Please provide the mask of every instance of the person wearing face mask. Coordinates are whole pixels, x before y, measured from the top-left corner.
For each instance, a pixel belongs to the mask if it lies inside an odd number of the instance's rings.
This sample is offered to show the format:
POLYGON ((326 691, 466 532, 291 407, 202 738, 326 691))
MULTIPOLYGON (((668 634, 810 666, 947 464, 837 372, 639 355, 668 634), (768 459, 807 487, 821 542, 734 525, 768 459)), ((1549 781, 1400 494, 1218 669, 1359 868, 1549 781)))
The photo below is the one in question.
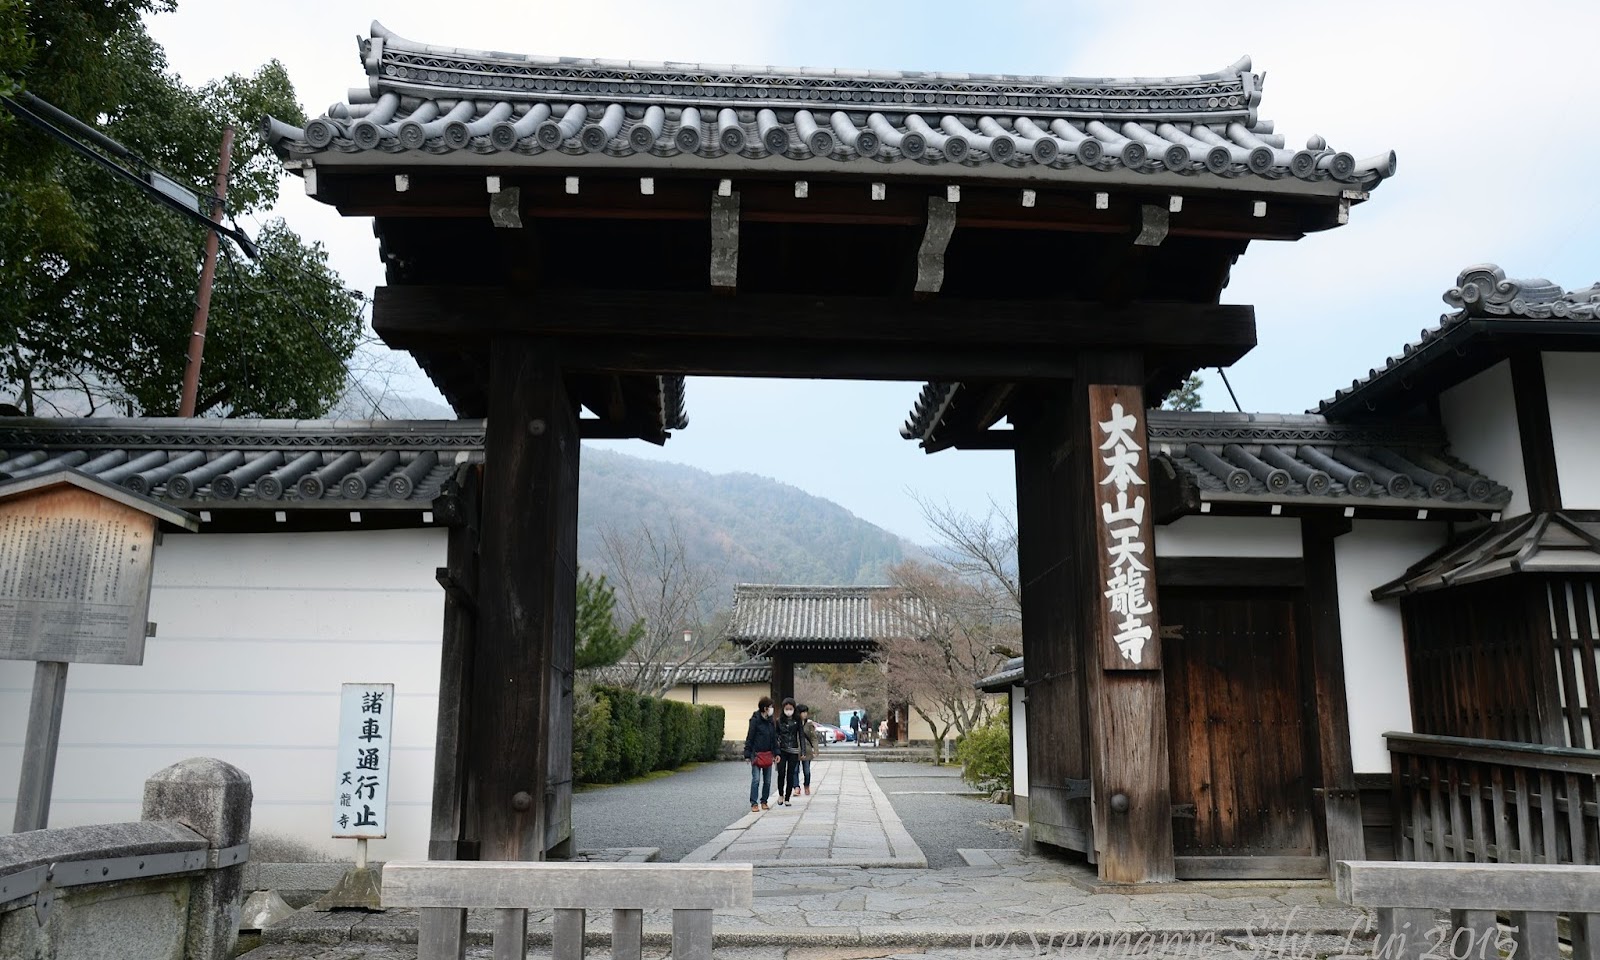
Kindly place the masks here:
POLYGON ((801 703, 798 707, 798 715, 801 721, 801 742, 800 767, 803 783, 797 786, 797 791, 806 796, 811 795, 811 764, 817 752, 817 736, 814 722, 810 719, 808 707, 801 703))
POLYGON ((797 713, 795 700, 790 696, 783 701, 783 713, 777 718, 776 729, 778 744, 778 777, 779 805, 792 806, 791 798, 797 786, 799 772, 802 737, 802 723, 797 713))
POLYGON ((773 703, 771 697, 761 697, 755 712, 751 715, 743 753, 745 760, 751 764, 750 809, 752 813, 770 809, 768 802, 771 793, 773 765, 778 752, 777 736, 773 716, 773 703))

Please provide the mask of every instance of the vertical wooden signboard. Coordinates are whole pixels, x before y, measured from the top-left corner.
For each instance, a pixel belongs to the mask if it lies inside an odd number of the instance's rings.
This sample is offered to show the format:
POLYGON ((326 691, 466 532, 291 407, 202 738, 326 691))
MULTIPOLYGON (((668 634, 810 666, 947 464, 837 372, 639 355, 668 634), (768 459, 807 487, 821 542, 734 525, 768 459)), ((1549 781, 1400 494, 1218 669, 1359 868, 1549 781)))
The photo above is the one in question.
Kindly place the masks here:
POLYGON ((1094 447, 1097 552, 1093 568, 1102 590, 1098 636, 1100 665, 1106 670, 1152 670, 1161 668, 1160 637, 1157 629, 1153 539, 1149 494, 1149 467, 1142 391, 1133 387, 1091 384, 1088 389, 1094 447))
POLYGON ((147 617, 158 525, 162 521, 191 530, 199 529, 194 517, 131 491, 79 473, 64 471, 0 483, 0 659, 33 660, 36 664, 13 829, 20 832, 47 828, 68 667, 73 662, 136 666, 142 664, 146 637, 152 632, 147 617))

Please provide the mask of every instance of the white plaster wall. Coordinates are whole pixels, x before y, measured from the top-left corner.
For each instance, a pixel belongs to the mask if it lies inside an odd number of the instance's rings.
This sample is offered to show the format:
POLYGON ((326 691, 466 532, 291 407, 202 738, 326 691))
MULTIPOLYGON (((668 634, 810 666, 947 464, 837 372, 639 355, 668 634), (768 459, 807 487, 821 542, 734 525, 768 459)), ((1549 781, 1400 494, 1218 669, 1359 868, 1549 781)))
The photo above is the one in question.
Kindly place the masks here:
MULTIPOLYGON (((282 835, 341 856, 354 856, 351 842, 329 839, 340 685, 345 682, 393 682, 396 686, 388 839, 371 842, 373 859, 426 858, 429 822, 443 600, 433 572, 445 562, 446 531, 429 529, 302 534, 168 535, 157 553, 150 612, 159 634, 148 641, 143 666, 72 665, 69 674, 50 822, 52 827, 139 819, 143 782, 153 772, 188 756, 222 758, 250 774, 254 792, 253 833, 282 835)), ((0 831, 12 823, 33 665, 0 660, 0 831)))
POLYGON ((1600 413, 1600 353, 1544 353, 1543 358, 1556 462, 1563 507, 1567 509, 1600 509, 1600 426, 1595 419, 1600 413))
POLYGON ((1299 519, 1280 517, 1216 517, 1204 515, 1189 515, 1170 524, 1155 527, 1156 553, 1158 557, 1299 557, 1303 554, 1299 519))
POLYGON ((1392 580, 1446 542, 1445 524, 1410 521, 1356 521, 1351 531, 1335 540, 1340 620, 1354 771, 1361 773, 1389 771, 1389 758, 1383 732, 1390 731, 1411 732, 1412 726, 1402 624, 1398 601, 1374 601, 1370 590, 1392 580))
POLYGON ((1507 517, 1528 513, 1529 505, 1519 429, 1517 423, 1509 361, 1502 362, 1440 393, 1440 415, 1454 456, 1512 490, 1512 498, 1504 512, 1507 517))
POLYGON ((1029 792, 1027 740, 1027 725, 1025 688, 1020 685, 1013 685, 1010 689, 1010 708, 1012 728, 1012 751, 1013 793, 1019 796, 1027 796, 1029 792))

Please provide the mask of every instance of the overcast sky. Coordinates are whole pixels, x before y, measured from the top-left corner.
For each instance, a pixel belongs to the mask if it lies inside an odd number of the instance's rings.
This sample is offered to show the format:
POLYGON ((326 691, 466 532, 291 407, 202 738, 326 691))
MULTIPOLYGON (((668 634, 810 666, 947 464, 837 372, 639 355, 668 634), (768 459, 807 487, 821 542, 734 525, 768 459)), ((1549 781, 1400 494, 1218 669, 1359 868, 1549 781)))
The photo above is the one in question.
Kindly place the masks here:
MULTIPOLYGON (((1218 70, 1246 53, 1266 76, 1261 112, 1295 148, 1315 133, 1357 158, 1396 149, 1400 172, 1353 211, 1350 225, 1291 243, 1255 243, 1236 266, 1222 301, 1256 305, 1260 345, 1228 373, 1246 411, 1301 412, 1402 348, 1446 309, 1439 296, 1470 263, 1497 262, 1513 277, 1542 276, 1570 288, 1600 279, 1600 80, 1591 49, 1600 31, 1600 5, 1584 0, 1346 2, 1338 4, 1081 3, 1058 0, 721 2, 589 0, 580 3, 392 0, 364 4, 338 0, 180 0, 178 12, 154 17, 149 24, 178 72, 192 84, 279 58, 311 115, 365 83, 355 44, 375 15, 400 36, 434 44, 568 56, 1085 76, 1179 75, 1218 70)), ((694 379, 689 390, 690 427, 659 449, 638 441, 605 445, 718 471, 745 470, 787 481, 919 542, 929 540, 909 491, 972 511, 1015 499, 1010 460, 1006 454, 951 451, 928 457, 897 435, 919 385, 694 379)), ((370 293, 382 276, 369 221, 344 221, 289 180, 278 210, 302 235, 322 241, 347 282, 370 293)), ((1202 392, 1206 409, 1233 409, 1214 371, 1202 392)), ((408 393, 440 400, 420 375, 408 393)))

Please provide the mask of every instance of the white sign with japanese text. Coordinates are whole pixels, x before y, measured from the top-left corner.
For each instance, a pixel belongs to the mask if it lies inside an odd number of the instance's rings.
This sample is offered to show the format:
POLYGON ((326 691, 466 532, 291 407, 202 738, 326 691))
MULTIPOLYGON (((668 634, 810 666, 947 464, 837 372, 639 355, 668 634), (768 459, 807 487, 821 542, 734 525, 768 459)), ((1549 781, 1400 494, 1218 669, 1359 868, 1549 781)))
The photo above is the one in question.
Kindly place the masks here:
POLYGON ((366 684, 347 683, 342 686, 332 837, 337 838, 382 838, 386 836, 387 790, 389 777, 394 691, 394 684, 366 684))
POLYGON ((1098 539, 1102 552, 1099 558, 1104 636, 1111 642, 1102 651, 1102 666, 1107 669, 1152 669, 1160 664, 1159 644, 1156 639, 1154 560, 1148 505, 1148 465, 1145 448, 1141 390, 1098 385, 1090 387, 1090 406, 1094 414, 1095 467, 1098 539))

